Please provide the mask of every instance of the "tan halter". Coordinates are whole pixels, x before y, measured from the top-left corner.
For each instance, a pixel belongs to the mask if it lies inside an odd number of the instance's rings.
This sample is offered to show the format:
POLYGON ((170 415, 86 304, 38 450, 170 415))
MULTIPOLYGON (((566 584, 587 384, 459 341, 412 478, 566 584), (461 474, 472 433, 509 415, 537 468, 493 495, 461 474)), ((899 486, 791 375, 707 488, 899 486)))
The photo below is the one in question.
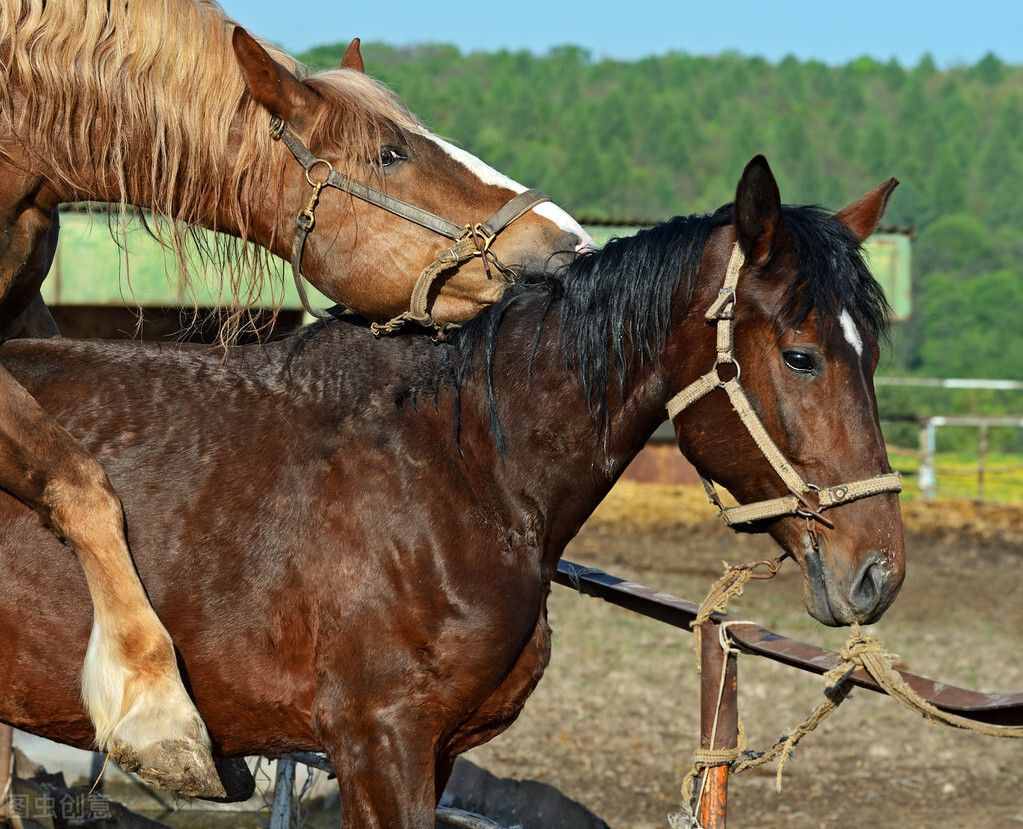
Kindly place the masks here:
POLYGON ((673 420, 687 408, 717 388, 724 390, 737 414, 761 451, 792 494, 777 498, 729 508, 723 506, 712 481, 702 478, 708 497, 730 527, 783 516, 794 515, 831 525, 822 514, 824 510, 858 499, 879 494, 900 492, 902 488, 899 473, 888 473, 851 483, 822 487, 804 481, 774 443, 741 387, 741 368, 733 351, 733 329, 739 277, 745 260, 740 245, 736 243, 730 257, 722 288, 704 316, 707 320, 716 323, 716 361, 712 369, 674 396, 667 404, 668 417, 673 420), (735 376, 727 380, 721 379, 720 366, 733 365, 735 376), (816 505, 807 499, 816 495, 816 505))

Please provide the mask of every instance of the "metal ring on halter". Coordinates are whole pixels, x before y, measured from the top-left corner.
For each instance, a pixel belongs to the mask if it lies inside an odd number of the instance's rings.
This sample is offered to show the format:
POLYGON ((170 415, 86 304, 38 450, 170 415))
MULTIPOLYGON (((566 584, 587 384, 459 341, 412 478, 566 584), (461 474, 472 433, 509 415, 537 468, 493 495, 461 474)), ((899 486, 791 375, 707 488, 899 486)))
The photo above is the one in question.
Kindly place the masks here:
POLYGON ((327 159, 318 158, 313 160, 305 170, 305 177, 308 183, 312 187, 324 187, 334 174, 334 169, 331 163, 327 159), (311 173, 318 165, 324 165, 327 169, 327 174, 323 180, 318 182, 313 180, 311 173))
MULTIPOLYGON (((807 519, 818 519, 822 518, 819 502, 817 512, 797 507, 795 511, 795 515, 807 519)), ((821 487, 810 483, 806 483, 807 490, 817 494, 818 502, 821 490, 821 487)), ((801 495, 799 500, 803 501, 801 495)))
POLYGON ((741 366, 738 360, 732 355, 719 355, 715 363, 715 371, 717 375, 719 386, 724 386, 725 382, 739 381, 741 377, 741 366), (735 377, 730 380, 722 380, 717 368, 722 365, 730 365, 734 366, 736 373, 735 377))

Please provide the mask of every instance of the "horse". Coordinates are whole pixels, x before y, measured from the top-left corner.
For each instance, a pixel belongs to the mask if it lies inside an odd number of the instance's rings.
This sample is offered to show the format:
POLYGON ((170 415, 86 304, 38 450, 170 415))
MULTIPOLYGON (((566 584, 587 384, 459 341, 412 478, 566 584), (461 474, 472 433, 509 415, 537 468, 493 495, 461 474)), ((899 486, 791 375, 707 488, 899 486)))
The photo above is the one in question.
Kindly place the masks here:
MULTIPOLYGON (((187 239, 197 226, 221 232, 228 241, 200 249, 215 268, 223 266, 236 309, 257 296, 270 279, 266 252, 291 259, 299 289, 303 272, 322 293, 383 324, 395 316, 440 327, 471 317, 504 293, 507 275, 555 263, 590 241, 586 234, 562 209, 428 131, 389 91, 366 75, 357 39, 351 44, 338 70, 308 76, 290 56, 259 43, 208 0, 134 0, 130 3, 0 0, 0 337, 57 333, 38 291, 56 252, 59 203, 90 200, 144 208, 163 223, 162 237, 186 260, 187 239)), ((5 371, 0 370, 0 488, 33 507, 77 553, 87 573, 97 622, 82 674, 82 691, 102 749, 155 782, 188 794, 223 794, 211 761, 207 731, 182 686, 170 637, 145 596, 130 559, 121 504, 102 467, 5 371)))
MULTIPOLYGON (((495 737, 514 721, 550 659, 547 595, 562 551, 662 421, 668 403, 717 365, 722 381, 674 419, 678 444, 704 477, 728 488, 741 503, 796 498, 744 418, 732 410, 733 368, 741 366, 741 387, 774 449, 818 489, 819 500, 745 527, 770 534, 802 570, 808 612, 828 625, 872 622, 891 604, 904 578, 904 545, 897 487, 834 494, 843 485, 890 471, 878 420, 872 379, 886 320, 886 300, 862 260, 860 242, 877 226, 894 183, 888 182, 836 214, 805 206, 783 206, 767 161, 758 156, 745 168, 733 203, 710 215, 681 217, 582 255, 559 277, 526 278, 443 343, 407 335, 376 341, 366 326, 343 319, 320 322, 262 347, 238 346, 225 354, 207 347, 85 341, 13 341, 0 348, 0 361, 108 470, 124 501, 132 547, 145 586, 180 650, 183 670, 218 751, 230 756, 324 750, 336 767, 346 829, 427 829, 456 755, 495 737), (734 287, 732 366, 718 360, 719 335, 704 317, 733 269, 742 277, 734 287)), ((62 549, 21 503, 0 495, 0 721, 73 745, 88 746, 95 734, 78 698, 74 673, 91 637, 86 586, 62 549)))

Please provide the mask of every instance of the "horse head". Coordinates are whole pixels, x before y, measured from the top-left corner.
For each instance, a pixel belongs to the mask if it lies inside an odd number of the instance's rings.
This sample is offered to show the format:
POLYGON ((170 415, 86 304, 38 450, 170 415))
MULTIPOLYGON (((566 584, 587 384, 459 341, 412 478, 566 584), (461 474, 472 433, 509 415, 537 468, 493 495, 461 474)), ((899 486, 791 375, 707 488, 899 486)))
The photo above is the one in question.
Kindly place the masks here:
MULTIPOLYGON (((588 235, 565 211, 426 129, 388 90, 365 74, 358 41, 352 41, 338 69, 300 79, 240 27, 233 32, 234 49, 250 95, 288 133, 294 159, 280 148, 282 199, 291 207, 284 214, 292 219, 306 208, 316 227, 298 258, 306 274, 322 292, 374 319, 391 319, 409 307, 409 275, 425 272, 463 231, 471 240, 466 259, 446 268, 439 289, 430 291, 432 321, 443 323, 468 319, 503 295, 507 276, 519 271, 552 270, 592 243, 588 235), (345 186, 346 193, 316 187, 329 178, 345 186), (382 271, 376 280, 348 277, 382 271), (386 266, 376 262, 386 249, 386 266), (386 238, 386 246, 366 241, 386 238)), ((291 239, 294 228, 280 227, 278 238, 291 239)))
POLYGON ((897 493, 900 484, 890 468, 879 423, 873 380, 886 321, 887 306, 861 255, 861 244, 876 228, 897 182, 893 178, 834 215, 815 208, 782 206, 777 183, 765 159, 758 156, 746 168, 738 186, 730 224, 717 228, 708 241, 684 325, 676 325, 668 348, 681 368, 669 381, 680 393, 670 405, 680 449, 705 479, 713 498, 713 481, 727 488, 742 508, 722 513, 736 529, 768 532, 799 565, 804 577, 804 599, 810 615, 828 625, 876 621, 894 600, 905 573, 903 530, 897 493), (705 332, 692 340, 694 319, 705 332))

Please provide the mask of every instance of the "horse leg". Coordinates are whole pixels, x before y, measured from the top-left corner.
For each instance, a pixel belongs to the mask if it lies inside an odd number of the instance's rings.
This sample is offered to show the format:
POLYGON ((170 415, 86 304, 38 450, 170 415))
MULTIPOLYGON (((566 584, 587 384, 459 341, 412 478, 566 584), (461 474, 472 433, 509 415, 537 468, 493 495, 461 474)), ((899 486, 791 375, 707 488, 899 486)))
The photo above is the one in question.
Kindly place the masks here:
MULTIPOLYGON (((121 504, 101 466, 63 429, 38 404, 10 373, 0 366, 0 487, 36 510, 47 524, 75 550, 83 567, 94 606, 94 621, 82 675, 83 702, 96 730, 96 744, 129 771, 135 771, 146 780, 192 796, 221 797, 225 794, 211 756, 209 737, 204 724, 183 686, 171 639, 150 604, 132 562, 126 541, 121 504)), ((55 243, 52 207, 26 209, 0 236, 0 296, 16 298, 15 284, 38 280, 28 299, 37 296, 42 277, 36 270, 53 259, 47 243, 55 243)))
POLYGON ((138 772, 144 779, 190 795, 224 796, 211 756, 209 738, 200 716, 183 688, 171 639, 152 608, 130 558, 124 534, 124 520, 121 505, 100 465, 62 428, 54 422, 6 370, 0 366, 0 486, 37 511, 47 524, 76 551, 83 568, 94 606, 94 620, 82 675, 83 702, 95 727, 97 748, 108 752, 125 770, 138 772))
POLYGON ((452 774, 456 756, 446 753, 437 757, 435 771, 435 799, 438 803, 443 795, 452 774))
POLYGON ((0 250, 0 336, 0 340, 19 338, 46 338, 59 336, 59 330, 40 293, 42 284, 48 273, 56 253, 59 235, 59 213, 56 207, 31 211, 14 221, 0 250), (16 264, 11 268, 12 254, 16 264), (27 255, 18 257, 24 251, 27 255))
POLYGON ((334 765, 340 790, 343 829, 435 829, 436 797, 435 757, 432 741, 417 733, 413 719, 396 720, 389 711, 386 715, 369 715, 369 719, 359 723, 357 735, 349 732, 338 737, 329 755, 334 765))

